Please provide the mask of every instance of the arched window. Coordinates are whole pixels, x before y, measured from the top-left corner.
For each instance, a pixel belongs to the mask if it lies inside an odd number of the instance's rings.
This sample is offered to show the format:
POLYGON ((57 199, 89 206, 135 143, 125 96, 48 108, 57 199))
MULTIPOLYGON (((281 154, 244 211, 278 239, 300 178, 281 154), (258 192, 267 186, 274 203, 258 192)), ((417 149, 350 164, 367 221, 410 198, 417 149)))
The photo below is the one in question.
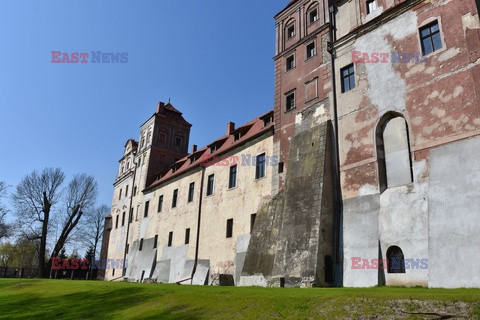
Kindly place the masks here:
POLYGON ((391 112, 387 114, 382 118, 377 127, 376 134, 377 155, 379 176, 380 191, 382 192, 389 188, 403 185, 413 182, 413 177, 412 166, 410 154, 410 145, 407 124, 404 118, 400 114, 391 112))
POLYGON ((387 265, 387 269, 388 273, 405 273, 405 265, 404 256, 402 250, 397 246, 392 246, 387 249, 387 251, 386 255, 388 260, 387 265))

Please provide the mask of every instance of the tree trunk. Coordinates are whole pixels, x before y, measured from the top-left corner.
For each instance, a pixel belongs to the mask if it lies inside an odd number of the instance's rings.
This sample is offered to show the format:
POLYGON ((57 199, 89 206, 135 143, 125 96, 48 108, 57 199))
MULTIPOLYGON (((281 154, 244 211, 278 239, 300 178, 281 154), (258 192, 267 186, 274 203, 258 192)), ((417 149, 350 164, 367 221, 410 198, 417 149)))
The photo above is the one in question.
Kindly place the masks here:
POLYGON ((51 205, 48 200, 46 193, 45 191, 43 194, 44 201, 43 199, 43 211, 44 215, 43 220, 41 238, 38 259, 39 266, 38 273, 38 277, 43 278, 47 277, 48 275, 46 268, 45 258, 46 250, 47 234, 48 230, 49 214, 51 205))

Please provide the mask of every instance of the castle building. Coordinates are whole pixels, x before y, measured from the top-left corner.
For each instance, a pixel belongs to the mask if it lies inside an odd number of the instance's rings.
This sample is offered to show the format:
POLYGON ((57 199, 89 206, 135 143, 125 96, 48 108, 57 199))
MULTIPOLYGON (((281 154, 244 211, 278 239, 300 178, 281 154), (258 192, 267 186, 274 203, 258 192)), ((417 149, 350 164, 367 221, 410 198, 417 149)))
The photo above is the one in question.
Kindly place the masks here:
POLYGON ((480 287, 480 276, 472 260, 480 251, 480 199, 478 192, 480 185, 480 45, 479 0, 292 0, 275 16, 276 26, 274 109, 237 128, 229 122, 224 136, 200 149, 195 146, 187 153, 190 125, 172 105, 159 103, 156 112, 140 129, 140 140, 127 140, 115 182, 111 216, 107 217, 102 254, 110 259, 128 259, 126 270, 106 270, 105 279, 229 285, 366 287, 380 285, 417 285, 433 287, 480 287))

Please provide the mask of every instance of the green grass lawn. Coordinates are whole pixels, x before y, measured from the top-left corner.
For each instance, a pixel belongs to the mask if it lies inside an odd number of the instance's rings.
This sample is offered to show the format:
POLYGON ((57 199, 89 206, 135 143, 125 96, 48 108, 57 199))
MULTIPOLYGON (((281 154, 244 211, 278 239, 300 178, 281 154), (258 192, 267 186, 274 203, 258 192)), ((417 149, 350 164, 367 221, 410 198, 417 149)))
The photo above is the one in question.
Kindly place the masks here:
POLYGON ((0 279, 0 319, 203 319, 329 319, 333 318, 360 319, 434 319, 435 317, 413 313, 427 313, 432 312, 451 315, 456 318, 477 319, 480 315, 480 289, 458 289, 452 290, 442 289, 382 287, 365 289, 335 288, 289 289, 281 288, 235 287, 221 287, 131 283, 119 282, 51 280, 0 279))

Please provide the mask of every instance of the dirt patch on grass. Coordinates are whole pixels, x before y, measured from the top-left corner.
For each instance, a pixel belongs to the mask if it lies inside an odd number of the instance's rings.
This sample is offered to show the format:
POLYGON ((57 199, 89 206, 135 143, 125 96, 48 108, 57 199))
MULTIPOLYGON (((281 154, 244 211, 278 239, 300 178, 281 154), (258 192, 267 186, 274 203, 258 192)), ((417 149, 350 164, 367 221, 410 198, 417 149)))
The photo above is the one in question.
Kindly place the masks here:
POLYGON ((459 301, 420 300, 416 299, 405 299, 377 301, 370 299, 360 298, 345 306, 345 309, 350 316, 347 316, 346 319, 434 319, 478 319, 478 311, 480 307, 480 303, 470 303, 459 301))
POLYGON ((33 285, 32 283, 19 283, 15 285, 11 288, 17 290, 22 289, 26 287, 29 287, 33 285))

